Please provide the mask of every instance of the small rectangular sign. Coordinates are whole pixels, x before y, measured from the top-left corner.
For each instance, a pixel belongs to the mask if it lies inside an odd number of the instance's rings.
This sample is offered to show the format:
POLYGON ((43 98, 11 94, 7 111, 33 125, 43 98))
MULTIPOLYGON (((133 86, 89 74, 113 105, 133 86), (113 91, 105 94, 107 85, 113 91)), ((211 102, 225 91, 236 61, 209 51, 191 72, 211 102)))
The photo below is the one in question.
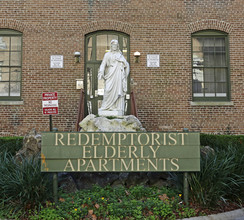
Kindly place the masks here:
POLYGON ((55 133, 51 132, 44 132, 42 135, 42 148, 41 152, 42 164, 41 172, 46 172, 167 172, 177 172, 200 171, 200 138, 199 133, 174 133, 152 132, 76 132, 72 133, 60 132, 55 133))
POLYGON ((63 55, 51 55, 50 58, 50 68, 63 68, 63 55))
POLYGON ((43 114, 53 115, 54 114, 58 114, 58 96, 57 92, 50 92, 46 93, 43 93, 42 96, 42 102, 43 114))
POLYGON ((147 67, 160 67, 160 55, 158 54, 148 54, 147 57, 147 67))

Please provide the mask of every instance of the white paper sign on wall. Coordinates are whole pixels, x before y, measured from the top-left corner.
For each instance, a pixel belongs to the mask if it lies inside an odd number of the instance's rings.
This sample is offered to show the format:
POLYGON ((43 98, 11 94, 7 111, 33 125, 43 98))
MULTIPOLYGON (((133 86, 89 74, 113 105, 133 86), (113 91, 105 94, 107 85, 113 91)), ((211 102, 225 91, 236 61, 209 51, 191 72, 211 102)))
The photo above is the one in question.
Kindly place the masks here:
POLYGON ((50 58, 50 68, 63 68, 63 55, 51 55, 50 58))
POLYGON ((160 67, 160 55, 158 54, 148 54, 147 57, 147 67, 160 67))

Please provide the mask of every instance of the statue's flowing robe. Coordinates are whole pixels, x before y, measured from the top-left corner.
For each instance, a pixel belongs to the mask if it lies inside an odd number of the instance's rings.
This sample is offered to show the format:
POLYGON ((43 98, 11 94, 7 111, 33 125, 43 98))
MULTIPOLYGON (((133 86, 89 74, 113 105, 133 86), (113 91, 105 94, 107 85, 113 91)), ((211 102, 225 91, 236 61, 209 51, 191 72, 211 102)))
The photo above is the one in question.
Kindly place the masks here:
POLYGON ((105 81, 104 95, 102 103, 100 110, 124 110, 124 97, 127 91, 127 79, 129 72, 129 64, 119 50, 114 52, 107 52, 104 56, 103 60, 99 69, 98 75, 98 79, 102 79, 102 77, 105 81))

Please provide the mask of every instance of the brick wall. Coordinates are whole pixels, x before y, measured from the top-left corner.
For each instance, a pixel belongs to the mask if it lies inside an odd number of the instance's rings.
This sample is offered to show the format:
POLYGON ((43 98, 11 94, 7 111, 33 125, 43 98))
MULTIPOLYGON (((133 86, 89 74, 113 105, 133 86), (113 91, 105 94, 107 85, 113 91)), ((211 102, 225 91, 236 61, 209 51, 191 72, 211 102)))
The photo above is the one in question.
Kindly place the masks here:
POLYGON ((102 30, 112 30, 124 32, 130 36, 131 78, 135 81, 131 88, 135 91, 139 118, 147 130, 164 131, 180 131, 184 128, 194 131, 239 134, 244 134, 244 96, 243 91, 244 85, 244 37, 244 8, 242 0, 150 0, 68 0, 27 0, 2 0, 0 10, 0 28, 8 28, 21 31, 23 35, 22 93, 23 105, 0 105, 0 136, 17 135, 25 135, 30 129, 35 128, 39 131, 49 131, 49 117, 42 115, 42 92, 48 92, 57 91, 59 95, 59 115, 53 117, 54 126, 61 131, 74 131, 80 93, 75 87, 75 79, 84 78, 84 43, 85 35, 92 32, 102 30), (197 30, 214 29, 229 32, 231 79, 231 101, 235 104, 232 106, 192 106, 191 45, 191 34, 197 30), (50 69, 50 55, 60 54, 64 56, 64 69, 50 69), (160 68, 146 68, 146 54, 160 54, 160 68), (81 52, 81 63, 75 64, 73 54, 76 50, 81 52), (133 54, 136 50, 141 53, 140 63, 134 63, 133 54))

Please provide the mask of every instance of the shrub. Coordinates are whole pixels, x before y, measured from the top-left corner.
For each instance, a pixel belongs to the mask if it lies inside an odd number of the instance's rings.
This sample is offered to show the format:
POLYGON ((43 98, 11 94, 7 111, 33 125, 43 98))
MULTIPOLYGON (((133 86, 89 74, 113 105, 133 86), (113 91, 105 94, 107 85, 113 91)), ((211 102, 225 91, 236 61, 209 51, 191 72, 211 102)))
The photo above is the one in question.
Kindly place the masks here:
POLYGON ((244 167, 239 165, 244 163, 244 156, 239 157, 238 149, 229 146, 226 150, 218 150, 217 148, 215 154, 210 154, 206 157, 201 157, 201 172, 196 173, 192 173, 189 178, 190 194, 193 201, 198 203, 206 207, 212 207, 216 206, 220 201, 225 202, 229 199, 233 201, 239 201, 241 198, 243 193, 244 179, 244 167), (236 160, 237 157, 241 160, 236 160))
POLYGON ((0 153, 6 152, 6 151, 13 155, 19 150, 22 148, 23 142, 23 137, 0 137, 0 153))
POLYGON ((209 146, 215 149, 226 149, 231 146, 232 147, 238 148, 240 150, 244 151, 244 135, 222 135, 206 134, 202 134, 204 133, 200 134, 200 144, 203 146, 209 146))
POLYGON ((10 153, 5 152, 1 158, 0 156, 0 203, 6 207, 10 208, 13 210, 24 210, 40 206, 40 204, 50 197, 50 182, 47 175, 41 173, 41 164, 39 158, 32 158, 28 159, 22 158, 20 162, 16 161, 14 157, 10 153))

